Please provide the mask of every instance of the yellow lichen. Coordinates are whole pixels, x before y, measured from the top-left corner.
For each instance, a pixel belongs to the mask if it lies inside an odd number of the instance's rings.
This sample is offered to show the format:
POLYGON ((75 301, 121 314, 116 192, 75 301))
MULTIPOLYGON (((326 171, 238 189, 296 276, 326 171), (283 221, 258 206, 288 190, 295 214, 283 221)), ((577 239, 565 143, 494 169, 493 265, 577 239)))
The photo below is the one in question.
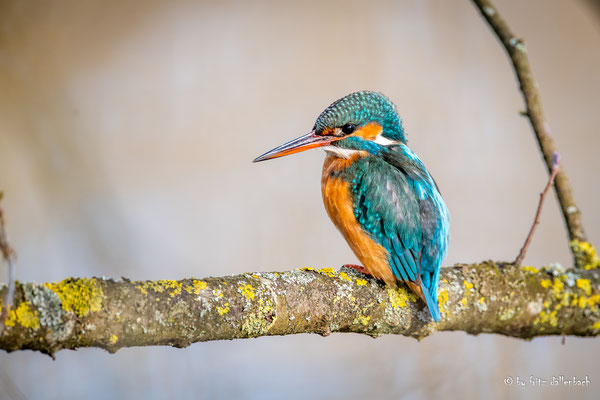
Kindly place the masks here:
POLYGON ((581 278, 576 280, 576 286, 581 289, 582 289, 584 293, 588 296, 590 296, 592 291, 591 284, 589 280, 590 279, 585 279, 581 278))
POLYGON ((329 268, 323 268, 318 270, 317 272, 321 274, 325 275, 329 277, 335 277, 337 274, 335 269, 333 268, 327 267, 329 268))
POLYGON ((364 316, 360 315, 356 317, 353 322, 355 324, 361 324, 364 326, 368 325, 368 324, 370 320, 370 316, 364 316))
POLYGON ((143 286, 141 285, 137 285, 135 286, 142 294, 147 295, 148 293, 147 289, 143 286))
POLYGON ((267 299, 266 305, 265 302, 264 303, 263 299, 259 299, 259 309, 262 313, 266 314, 273 311, 273 304, 271 299, 267 299))
POLYGON ((554 305, 554 309, 557 310, 564 306, 568 306, 572 303, 571 298, 571 294, 565 291, 563 281, 567 277, 563 275, 564 276, 556 277, 551 281, 547 279, 543 279, 540 283, 542 287, 547 288, 551 288, 552 295, 552 299, 558 301, 558 303, 554 305))
POLYGON ((114 334, 110 337, 109 341, 111 344, 115 344, 118 340, 118 336, 114 334))
POLYGON ((466 289, 468 290, 472 289, 474 285, 470 282, 466 280, 463 281, 465 282, 463 282, 466 289))
POLYGON ((345 272, 341 272, 339 275, 341 279, 343 279, 347 281, 351 281, 351 280, 345 272))
POLYGON ((173 289, 173 290, 169 292, 169 296, 172 297, 181 294, 183 285, 181 282, 175 281, 167 281, 169 286, 168 287, 169 289, 173 289))
POLYGON ((224 304, 224 307, 220 307, 218 306, 216 307, 219 314, 221 316, 229 312, 230 310, 230 302, 229 304, 228 302, 224 304))
POLYGON ((246 285, 240 286, 238 287, 238 291, 248 300, 253 300, 255 297, 255 290, 251 285, 247 284, 246 285))
POLYGON ((555 300, 564 300, 566 306, 568 303, 568 296, 565 296, 564 290, 564 286, 560 278, 554 278, 553 281, 547 279, 543 279, 539 282, 541 286, 546 289, 551 288, 552 290, 552 295, 555 300))
POLYGON ((356 285, 358 286, 362 286, 367 284, 367 281, 363 279, 357 279, 356 281, 356 285))
POLYGON ((522 269, 531 273, 535 273, 535 274, 539 273, 539 269, 533 266, 523 266, 522 269))
POLYGON ((277 318, 274 309, 272 299, 267 299, 266 303, 262 298, 258 298, 258 311, 255 313, 249 313, 244 320, 242 324, 242 331, 246 333, 249 336, 254 337, 266 333, 273 325, 277 318))
MULTIPOLYGON (((589 298, 583 295, 578 296, 574 294, 570 298, 571 294, 565 291, 563 281, 567 277, 563 276, 553 278, 553 280, 547 279, 542 279, 539 284, 546 289, 551 289, 552 297, 553 300, 557 300, 557 302, 553 305, 547 300, 543 303, 545 310, 541 311, 538 317, 534 320, 534 324, 548 324, 551 326, 556 327, 558 324, 557 312, 564 306, 573 305, 577 304, 581 308, 587 307, 589 298), (553 307, 553 311, 549 310, 553 307)), ((577 280, 576 285, 585 292, 586 290, 586 285, 585 280, 577 280)))
POLYGON ((539 317, 534 320, 534 325, 541 324, 548 324, 554 327, 558 326, 557 311, 555 310, 549 313, 545 311, 542 311, 539 315, 539 317))
POLYGON ((581 308, 586 308, 587 305, 591 308, 589 309, 594 309, 599 302, 600 304, 600 293, 595 295, 587 297, 585 296, 580 296, 576 304, 581 308))
POLYGON ((78 317, 83 317, 87 315, 91 312, 95 312, 100 311, 102 304, 103 291, 100 285, 95 278, 83 278, 79 279, 69 278, 57 283, 45 283, 44 285, 58 295, 61 301, 62 307, 65 311, 71 312, 75 312, 78 317))
POLYGON ((14 310, 10 310, 8 313, 8 315, 5 321, 5 326, 14 327, 16 323, 16 313, 14 310))
POLYGON ((477 301, 481 304, 483 304, 485 301, 484 297, 482 297, 477 301))
POLYGON ((315 268, 311 267, 302 267, 298 270, 305 271, 315 271, 315 268))
POLYGON ((207 287, 207 283, 203 281, 192 279, 192 284, 185 287, 184 288, 184 289, 187 293, 192 294, 198 295, 200 291, 206 289, 207 287))
POLYGON ((407 293, 408 297, 411 302, 415 302, 419 301, 419 298, 417 294, 411 291, 407 291, 407 293))
POLYGON ((561 280, 557 278, 554 278, 554 281, 552 287, 553 296, 557 299, 560 299, 564 291, 564 286, 561 280))
POLYGON ((406 307, 409 300, 408 294, 405 288, 401 287, 394 289, 388 289, 388 295, 390 303, 394 309, 402 308, 406 307))
POLYGON ((577 266, 584 269, 589 270, 593 269, 600 268, 600 258, 597 254, 595 249, 589 242, 581 241, 575 239, 570 242, 570 246, 575 256, 577 266))
POLYGON ((159 293, 168 292, 169 297, 174 297, 177 295, 181 294, 183 287, 183 283, 178 281, 170 280, 160 280, 156 281, 147 281, 135 286, 141 293, 147 295, 149 290, 159 293))
POLYGON ((17 322, 25 328, 30 328, 34 330, 38 330, 40 328, 40 324, 37 310, 32 310, 30 302, 27 301, 20 303, 16 310, 11 310, 5 322, 5 326, 14 327, 17 322))
POLYGON ((600 303, 600 294, 596 294, 587 298, 587 302, 591 309, 592 308, 593 308, 600 303))
POLYGON ((552 281, 548 279, 542 279, 540 282, 541 286, 544 288, 550 288, 548 287, 552 286, 552 281))
POLYGON ((460 304, 461 302, 462 307, 465 308, 467 307, 468 303, 468 302, 467 298, 462 298, 460 304))
POLYGON ((600 320, 599 320, 592 325, 592 329, 599 330, 600 330, 600 320))
POLYGON ((448 301, 448 293, 446 289, 445 289, 441 291, 440 290, 438 297, 438 302, 440 310, 442 313, 446 313, 447 312, 445 306, 445 305, 448 301))

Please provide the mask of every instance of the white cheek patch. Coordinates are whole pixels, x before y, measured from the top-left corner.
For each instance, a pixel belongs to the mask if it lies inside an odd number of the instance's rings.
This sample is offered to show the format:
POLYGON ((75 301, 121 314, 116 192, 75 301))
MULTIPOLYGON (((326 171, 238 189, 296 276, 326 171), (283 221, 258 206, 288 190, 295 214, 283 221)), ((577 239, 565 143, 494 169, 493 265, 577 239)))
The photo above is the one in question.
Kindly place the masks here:
POLYGON ((347 149, 341 148, 334 146, 324 146, 323 149, 324 150, 328 153, 336 156, 342 158, 348 159, 354 154, 361 152, 361 150, 347 149))
POLYGON ((397 141, 391 140, 385 137, 380 133, 381 134, 378 134, 373 142, 378 144, 386 146, 389 145, 395 145, 400 143, 397 141))

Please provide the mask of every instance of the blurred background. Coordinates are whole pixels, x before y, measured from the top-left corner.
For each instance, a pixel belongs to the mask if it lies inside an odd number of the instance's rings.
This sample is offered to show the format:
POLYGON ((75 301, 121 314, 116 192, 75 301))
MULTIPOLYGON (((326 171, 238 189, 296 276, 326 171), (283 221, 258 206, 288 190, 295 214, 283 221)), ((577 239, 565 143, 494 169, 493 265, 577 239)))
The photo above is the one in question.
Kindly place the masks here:
MULTIPOLYGON (((287 270, 303 266, 325 267, 357 261, 327 217, 321 202, 320 175, 324 154, 320 150, 253 165, 252 158, 310 130, 318 114, 334 100, 356 90, 381 90, 395 102, 403 119, 411 148, 420 156, 438 182, 452 215, 452 239, 445 265, 486 260, 513 260, 522 245, 547 176, 528 122, 518 114, 524 105, 505 53, 470 1, 309 1, 305 2, 21 1, 0 1, 0 180, 11 243, 18 253, 18 280, 55 281, 71 276, 99 276, 149 279, 218 276, 249 271, 287 270)), ((594 339, 548 337, 527 342, 494 335, 471 336, 458 332, 437 334, 420 342, 402 337, 371 338, 354 334, 305 335, 195 344, 183 350, 161 347, 123 349, 113 355, 97 349, 58 352, 55 360, 35 352, 0 353, 0 397, 9 399, 120 398, 379 399, 416 398, 599 398, 600 376, 597 367, 600 342, 594 339), (592 387, 559 389, 505 386, 504 377, 588 376, 592 387)), ((600 221, 598 167, 600 84, 600 13, 595 1, 497 0, 495 5, 526 43, 546 114, 572 184, 590 240, 600 246, 600 221)), ((548 201, 525 263, 538 266, 555 262, 572 265, 562 218, 553 195, 548 201)))

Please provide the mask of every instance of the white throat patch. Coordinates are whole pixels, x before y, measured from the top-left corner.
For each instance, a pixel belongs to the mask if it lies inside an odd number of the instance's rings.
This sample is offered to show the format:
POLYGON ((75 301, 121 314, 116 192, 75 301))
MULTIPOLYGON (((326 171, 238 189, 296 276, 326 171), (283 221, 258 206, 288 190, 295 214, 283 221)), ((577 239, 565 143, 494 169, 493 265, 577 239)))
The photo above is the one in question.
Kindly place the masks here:
POLYGON ((361 152, 361 150, 347 149, 341 148, 334 146, 329 145, 327 146, 321 147, 329 154, 331 154, 341 158, 349 159, 352 155, 361 152))

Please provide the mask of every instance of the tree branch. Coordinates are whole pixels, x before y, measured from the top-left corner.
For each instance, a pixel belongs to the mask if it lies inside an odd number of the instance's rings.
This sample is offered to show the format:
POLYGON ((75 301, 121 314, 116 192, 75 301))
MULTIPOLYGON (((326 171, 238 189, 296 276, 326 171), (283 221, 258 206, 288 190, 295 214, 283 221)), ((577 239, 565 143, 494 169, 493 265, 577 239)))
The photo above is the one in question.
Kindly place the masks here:
MULTIPOLYGON (((520 89, 524 98, 526 109, 525 114, 530 121, 549 173, 552 173, 552 164, 553 154, 557 151, 556 146, 550 134, 549 126, 544 116, 536 81, 533 76, 527 55, 524 41, 513 34, 508 25, 489 0, 472 0, 503 45, 511 60, 512 65, 520 85, 520 89)), ((575 202, 573 193, 563 165, 556 175, 554 187, 558 198, 567 229, 576 267, 589 269, 598 267, 600 262, 592 246, 587 240, 581 219, 580 211, 575 202)))
POLYGON ((329 268, 318 270, 307 268, 286 272, 249 273, 225 277, 174 281, 136 281, 95 278, 67 279, 59 283, 19 283, 15 294, 16 308, 11 311, 0 339, 0 348, 9 351, 31 349, 50 354, 65 348, 98 347, 114 352, 123 347, 161 345, 184 347, 194 342, 303 333, 355 332, 374 336, 397 334, 421 339, 437 331, 461 330, 472 334, 493 333, 522 338, 549 335, 594 336, 600 334, 600 270, 584 271, 538 270, 532 267, 497 266, 494 262, 464 265, 441 269, 439 301, 443 317, 439 324, 432 323, 423 303, 404 287, 394 290, 347 267, 339 271, 329 268))

